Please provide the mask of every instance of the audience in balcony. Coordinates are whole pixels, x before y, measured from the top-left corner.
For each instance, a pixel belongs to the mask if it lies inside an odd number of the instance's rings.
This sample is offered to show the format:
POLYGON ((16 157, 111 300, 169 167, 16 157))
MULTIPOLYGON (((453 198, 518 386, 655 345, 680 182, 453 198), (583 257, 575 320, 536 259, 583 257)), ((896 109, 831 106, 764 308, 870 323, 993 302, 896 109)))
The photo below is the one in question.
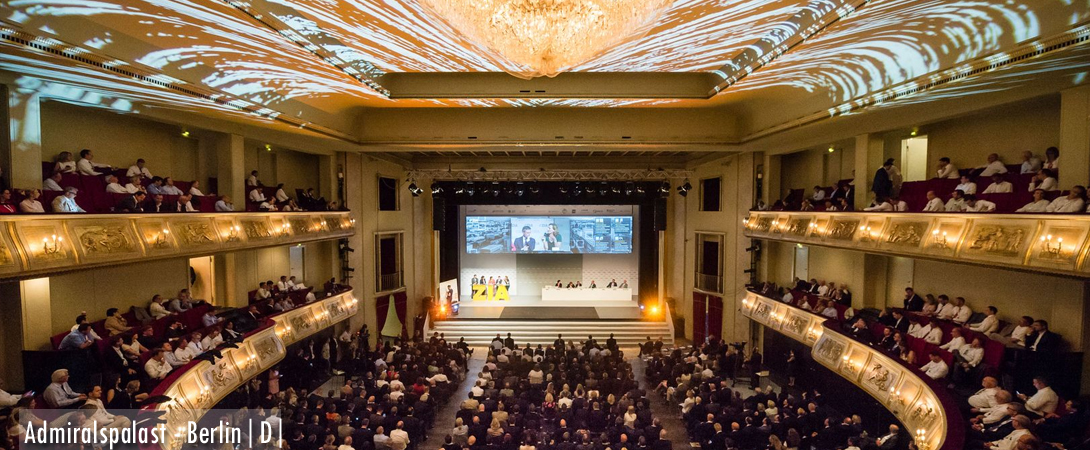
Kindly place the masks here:
POLYGON ((138 182, 142 178, 151 179, 152 175, 150 171, 147 167, 144 159, 140 158, 136 162, 135 164, 129 167, 125 175, 130 178, 136 177, 138 182))
POLYGON ((52 207, 54 213, 84 213, 87 212, 74 201, 78 193, 78 189, 74 187, 68 187, 64 189, 64 194, 56 197, 53 201, 52 207))
POLYGON ((986 194, 1013 193, 1013 184, 1004 180, 1004 174, 995 174, 991 176, 993 182, 981 193, 986 194))
POLYGON ((117 308, 109 308, 106 312, 107 317, 105 321, 104 326, 110 336, 113 336, 127 332, 132 330, 125 319, 117 308))
POLYGON ((1045 199, 1044 198, 1045 191, 1042 189, 1035 189, 1033 192, 1033 200, 1024 206, 1015 211, 1017 212, 1024 213, 1040 213, 1047 212, 1047 209, 1051 202, 1045 199))
POLYGON ((1060 344, 1058 336, 1049 330, 1048 322, 1044 320, 1039 319, 1032 322, 1031 330, 1024 337, 1025 347, 1029 350, 1035 352, 1053 352, 1057 350, 1060 344))
POLYGON ((87 395, 75 392, 68 383, 70 377, 68 369, 58 369, 52 373, 51 379, 51 383, 45 390, 43 394, 43 399, 48 407, 53 408, 63 408, 76 407, 83 404, 87 399, 87 395))
POLYGON ((44 207, 38 199, 41 195, 41 191, 37 189, 31 189, 26 192, 26 198, 21 201, 19 205, 20 212, 25 213, 44 213, 44 207))
MULTIPOLYGON (((169 212, 172 209, 164 203, 164 198, 162 194, 150 194, 150 197, 145 203, 143 207, 144 212, 153 213, 169 212)), ((149 194, 151 190, 149 189, 149 194)))
POLYGON ((179 188, 175 186, 172 177, 166 177, 162 179, 162 185, 160 189, 160 193, 164 195, 170 195, 179 196, 184 194, 179 188))
POLYGON ((997 316, 999 310, 994 306, 988 306, 985 313, 985 317, 979 322, 975 324, 970 324, 969 328, 973 331, 979 332, 988 335, 997 331, 999 323, 997 316))
POLYGON ((951 198, 946 203, 944 208, 946 212, 961 212, 965 211, 967 206, 964 197, 964 191, 957 189, 952 192, 951 198))
POLYGON ((249 200, 256 203, 266 202, 267 200, 261 189, 256 188, 249 190, 249 200))
POLYGON ((165 300, 160 294, 155 294, 149 304, 148 309, 149 312, 152 317, 157 320, 168 316, 172 314, 165 306, 165 300))
POLYGON ((1045 191, 1050 191, 1059 190, 1059 186, 1052 170, 1050 169, 1042 169, 1035 174, 1028 184, 1028 190, 1031 192, 1038 189, 1045 191))
POLYGON ((1008 171, 1006 167, 1000 159, 999 155, 996 153, 992 153, 987 156, 987 161, 984 165, 977 167, 978 172, 977 176, 982 177, 990 177, 996 174, 1006 174, 1008 171))
POLYGON ((873 180, 871 190, 875 195, 876 198, 883 199, 888 198, 893 192, 894 187, 890 171, 893 166, 894 159, 890 158, 883 163, 882 167, 876 170, 873 180))
POLYGON ((82 175, 99 176, 108 171, 111 170, 111 166, 93 162, 93 152, 87 148, 80 151, 80 158, 76 165, 78 173, 82 175), (100 169, 104 172, 99 172, 100 169))
POLYGON ((215 204, 215 210, 218 212, 234 212, 234 206, 231 199, 228 195, 222 195, 219 200, 215 204))
POLYGON ((919 369, 927 375, 927 376, 935 380, 940 380, 945 379, 949 372, 949 368, 946 362, 942 358, 940 352, 934 351, 929 354, 929 362, 919 369))
POLYGON ((994 212, 996 209, 996 203, 987 200, 979 199, 974 195, 965 195, 965 212, 994 212))
POLYGON ((200 190, 200 180, 194 180, 191 184, 189 189, 187 193, 192 196, 197 197, 202 197, 206 195, 200 190))
POLYGON ((0 214, 13 214, 17 212, 17 209, 12 199, 12 193, 11 189, 0 188, 0 214))
POLYGON ((1057 171, 1059 170, 1059 150, 1055 147, 1049 147, 1045 152, 1045 156, 1046 158, 1042 165, 1042 168, 1057 171))
POLYGON ((1084 210, 1086 197, 1086 188, 1082 186, 1074 186, 1068 195, 1059 197, 1052 201, 1046 209, 1046 212, 1053 213, 1068 213, 1081 212, 1084 210))
POLYGON ((1033 174, 1039 172, 1042 168, 1042 163, 1041 159, 1035 156, 1032 151, 1028 150, 1023 152, 1022 157, 1023 161, 1020 167, 1020 174, 1033 174))
POLYGON ((72 157, 72 152, 64 151, 58 154, 54 167, 53 172, 59 174, 72 173, 76 173, 76 164, 72 157))
POLYGON ((939 159, 938 168, 936 174, 936 178, 945 179, 956 179, 960 178, 959 171, 951 162, 950 158, 946 157, 942 157, 939 159))
POLYGON ((971 195, 976 194, 977 188, 977 184, 973 182, 971 177, 967 175, 960 177, 960 182, 955 188, 956 191, 960 191, 964 195, 971 195))
POLYGON ((172 212, 194 212, 198 211, 191 203, 192 196, 188 194, 183 194, 178 197, 178 201, 174 203, 170 206, 172 207, 172 212))
POLYGON ((826 198, 826 193, 824 189, 820 186, 814 186, 814 191, 810 199, 814 204, 819 204, 823 203, 826 198))
POLYGON ((136 192, 122 199, 114 209, 118 212, 131 213, 139 213, 144 212, 144 208, 146 197, 145 192, 136 192))
POLYGON ((108 175, 107 180, 106 193, 121 194, 128 193, 127 189, 123 186, 119 184, 117 176, 112 175, 108 175))
POLYGON ((263 186, 263 185, 258 178, 258 170, 252 170, 249 176, 246 181, 246 186, 251 187, 259 187, 263 186))
POLYGON ((163 178, 156 176, 151 179, 151 183, 146 186, 146 192, 151 195, 159 195, 163 194, 163 178))
POLYGON ((945 211, 945 206, 941 198, 938 197, 933 190, 929 190, 926 194, 927 202, 923 209, 923 212, 941 212, 945 211))
POLYGON ((63 177, 63 172, 54 172, 50 177, 43 180, 43 190, 56 191, 62 191, 64 190, 60 183, 63 177))

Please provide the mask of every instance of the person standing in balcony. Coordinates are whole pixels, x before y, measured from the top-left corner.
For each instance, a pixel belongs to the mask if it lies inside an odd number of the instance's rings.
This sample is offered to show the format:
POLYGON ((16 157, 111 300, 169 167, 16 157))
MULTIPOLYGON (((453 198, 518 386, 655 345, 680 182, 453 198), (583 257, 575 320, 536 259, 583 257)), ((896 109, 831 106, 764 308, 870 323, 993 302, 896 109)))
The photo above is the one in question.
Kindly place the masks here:
POLYGON ((885 161, 882 167, 876 170, 873 180, 871 190, 875 194, 876 198, 881 199, 887 198, 892 194, 893 186, 890 170, 892 168, 894 160, 891 158, 885 161))

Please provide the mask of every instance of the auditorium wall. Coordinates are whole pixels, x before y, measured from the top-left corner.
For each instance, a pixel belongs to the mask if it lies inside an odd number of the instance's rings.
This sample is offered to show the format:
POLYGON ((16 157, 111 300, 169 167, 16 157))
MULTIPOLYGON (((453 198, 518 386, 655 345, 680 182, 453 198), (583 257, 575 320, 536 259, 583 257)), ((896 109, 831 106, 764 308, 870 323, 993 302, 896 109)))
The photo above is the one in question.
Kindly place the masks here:
POLYGON ((143 119, 130 115, 119 114, 100 109, 79 106, 57 101, 46 101, 41 104, 41 126, 42 160, 53 161, 58 153, 69 150, 77 160, 79 151, 85 148, 93 150, 95 155, 94 161, 118 168, 126 168, 134 164, 139 157, 145 159, 152 174, 158 176, 170 176, 178 180, 188 181, 208 175, 199 172, 199 147, 197 139, 183 137, 181 127, 143 119))
POLYGON ((154 259, 139 263, 66 273, 49 277, 52 329, 51 335, 70 329, 76 316, 85 310, 91 322, 104 319, 106 309, 114 306, 126 312, 131 305, 146 307, 156 292, 168 298, 174 297, 180 290, 188 287, 188 260, 184 258, 167 259, 154 259))

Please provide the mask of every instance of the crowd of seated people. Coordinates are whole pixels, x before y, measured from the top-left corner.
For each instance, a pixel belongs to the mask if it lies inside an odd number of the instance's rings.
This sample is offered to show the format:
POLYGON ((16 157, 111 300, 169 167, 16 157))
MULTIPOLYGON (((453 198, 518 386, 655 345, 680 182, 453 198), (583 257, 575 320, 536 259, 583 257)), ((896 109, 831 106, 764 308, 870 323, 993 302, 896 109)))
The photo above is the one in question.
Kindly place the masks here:
MULTIPOLYGON (((1049 330, 1048 322, 1027 316, 1018 317, 1016 324, 1000 320, 998 307, 988 305, 983 312, 974 313, 963 297, 950 298, 946 294, 921 296, 908 287, 901 308, 885 308, 872 321, 861 317, 841 318, 845 333, 862 342, 867 343, 920 370, 924 375, 942 383, 953 392, 966 394, 979 385, 985 387, 968 397, 966 409, 973 408, 969 434, 971 448, 1010 448, 999 442, 1017 426, 1016 417, 1023 414, 1031 423, 1021 428, 1029 431, 1015 435, 1038 432, 1035 436, 1046 442, 1066 442, 1085 438, 1082 433, 1090 419, 1079 402, 1064 402, 1052 389, 1046 376, 1034 377, 1032 392, 1021 392, 999 388, 998 381, 1006 347, 1047 354, 1058 352, 1063 344, 1060 336, 1049 330)), ((799 306, 820 300, 808 291, 796 289, 782 294, 771 283, 764 283, 758 293, 799 306)))
MULTIPOLYGON (((1041 157, 1028 150, 1023 152, 1020 164, 1004 164, 999 154, 990 154, 984 163, 974 168, 958 170, 949 157, 941 157, 932 180, 900 183, 900 172, 891 158, 876 172, 871 190, 874 200, 863 211, 923 212, 1076 213, 1090 210, 1085 186, 1077 185, 1063 192, 1059 183, 1059 150, 1050 146, 1041 157)), ((786 199, 776 201, 769 209, 759 205, 758 210, 853 211, 854 191, 853 180, 841 180, 835 187, 814 186, 812 195, 805 196, 803 189, 794 189, 786 199)))
POLYGON ((289 196, 285 190, 284 184, 280 183, 273 187, 265 186, 258 177, 259 172, 253 169, 245 182, 245 187, 247 194, 246 211, 279 211, 283 212, 300 211, 337 211, 343 208, 335 201, 327 202, 324 198, 317 194, 313 188, 303 189, 296 189, 296 196, 289 196))
POLYGON ((583 342, 565 341, 560 334, 551 346, 518 346, 509 333, 505 339, 497 335, 488 349, 487 360, 458 412, 451 431, 445 438, 444 450, 527 449, 539 450, 566 449, 670 449, 671 445, 662 426, 653 415, 645 392, 639 388, 631 367, 612 336, 601 344, 591 336, 583 342))
MULTIPOLYGON (((553 287, 558 288, 565 288, 569 289, 576 288, 580 288, 584 287, 583 283, 579 280, 571 281, 565 284, 559 279, 554 283, 553 287)), ((625 289, 629 287, 628 283, 626 279, 619 283, 618 283, 616 279, 612 279, 603 287, 612 289, 613 288, 625 289)), ((593 289, 598 288, 598 286, 595 280, 590 280, 589 284, 585 287, 593 289)), ((506 276, 504 280, 506 282, 506 276)))

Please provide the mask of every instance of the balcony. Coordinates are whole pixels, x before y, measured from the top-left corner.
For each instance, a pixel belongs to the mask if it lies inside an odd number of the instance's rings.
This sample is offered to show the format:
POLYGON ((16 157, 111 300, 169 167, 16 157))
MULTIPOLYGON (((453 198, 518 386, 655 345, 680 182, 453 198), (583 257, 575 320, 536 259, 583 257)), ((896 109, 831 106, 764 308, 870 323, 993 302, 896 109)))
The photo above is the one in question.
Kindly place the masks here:
POLYGON ((722 277, 715 275, 711 275, 699 273, 696 273, 696 278, 694 287, 698 290, 709 293, 718 294, 722 294, 722 277))
POLYGON ((1090 216, 1074 215, 936 213, 778 212, 751 212, 744 222, 744 235, 753 238, 808 244, 880 254, 923 258, 1028 271, 1069 274, 1084 277, 1090 275, 1090 261, 1086 257, 1090 232, 1090 216))
POLYGON ((742 301, 741 313, 748 318, 810 347, 813 359, 854 384, 873 397, 900 420, 913 437, 917 447, 942 450, 961 450, 964 445, 964 421, 954 398, 941 383, 931 379, 915 368, 841 332, 839 322, 749 291, 742 301))
POLYGON ((194 256, 231 251, 335 239, 354 235, 354 222, 346 212, 300 212, 296 213, 195 213, 173 214, 108 214, 24 215, 0 217, 0 279, 27 278, 65 271, 138 262, 153 258, 194 256))
MULTIPOLYGON (((197 421, 226 396, 254 377, 271 368, 285 358, 287 347, 355 315, 358 311, 358 302, 350 290, 322 300, 268 318, 262 326, 246 335, 245 339, 235 349, 225 348, 221 350, 223 357, 212 363, 202 360, 196 360, 174 372, 159 384, 152 393, 153 396, 165 395, 171 399, 162 403, 145 406, 144 411, 165 411, 166 429, 173 430, 183 427, 190 421, 197 421)), ((176 449, 182 446, 171 433, 166 433, 168 441, 161 446, 165 449, 176 449)))

